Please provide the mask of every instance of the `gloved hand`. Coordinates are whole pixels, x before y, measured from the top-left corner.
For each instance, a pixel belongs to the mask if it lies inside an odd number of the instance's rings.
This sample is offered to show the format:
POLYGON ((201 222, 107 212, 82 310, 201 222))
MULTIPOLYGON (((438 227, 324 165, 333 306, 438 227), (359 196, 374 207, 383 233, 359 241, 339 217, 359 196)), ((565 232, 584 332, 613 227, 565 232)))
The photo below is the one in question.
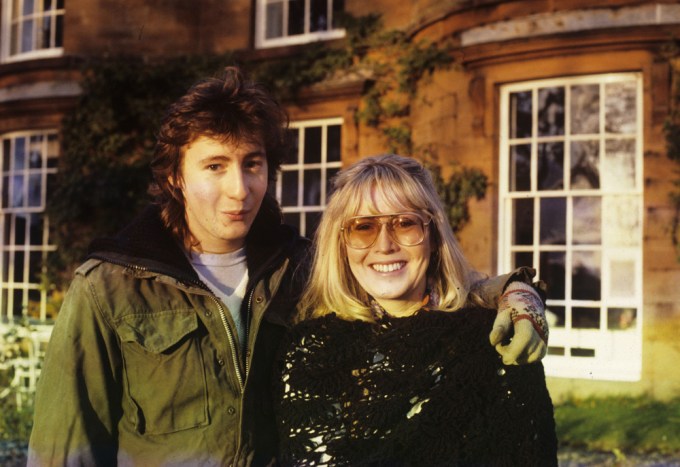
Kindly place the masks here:
POLYGON ((511 282, 499 300, 498 311, 490 337, 490 342, 496 349, 503 359, 503 363, 507 365, 515 365, 535 362, 543 358, 547 351, 547 346, 549 329, 545 316, 544 304, 540 296, 531 285, 521 282, 511 282), (502 343, 512 336, 510 343, 502 343))

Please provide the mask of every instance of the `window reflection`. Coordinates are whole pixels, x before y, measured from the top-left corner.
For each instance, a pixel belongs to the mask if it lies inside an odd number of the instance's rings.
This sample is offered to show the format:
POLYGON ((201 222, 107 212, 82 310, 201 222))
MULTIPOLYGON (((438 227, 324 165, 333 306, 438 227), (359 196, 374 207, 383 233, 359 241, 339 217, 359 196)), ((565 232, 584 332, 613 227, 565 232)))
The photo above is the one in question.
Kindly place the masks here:
POLYGON ((549 284, 548 299, 565 299, 565 252, 541 252, 540 256, 539 273, 540 279, 549 284))
POLYGON ((577 85, 571 86, 571 108, 571 116, 570 121, 572 134, 594 134, 599 133, 599 120, 600 107, 599 84, 590 84, 588 85, 577 85))
POLYGON ((635 187, 636 170, 635 163, 635 140, 631 139, 610 139, 605 142, 605 152, 604 165, 602 175, 603 189, 610 190, 629 190, 635 187))
POLYGON ((510 191, 529 191, 531 187, 530 160, 531 161, 531 145, 517 145, 510 148, 510 179, 509 181, 510 191))
POLYGON ((579 300, 600 300, 601 296, 601 256, 600 252, 583 251, 578 251, 572 253, 572 298, 579 300))
POLYGON ((637 322, 637 310, 634 308, 608 308, 607 313, 608 330, 632 330, 636 328, 637 322))
POLYGON ((539 136, 544 136, 561 135, 565 134, 564 129, 564 100, 565 98, 564 87, 554 87, 552 88, 543 88, 538 90, 538 99, 539 103, 538 110, 538 132, 539 136))
POLYGON ((514 210, 513 235, 514 233, 513 242, 514 245, 533 245, 534 215, 534 200, 531 198, 513 199, 514 210))
POLYGON ((303 193, 305 206, 319 206, 321 203, 321 170, 319 169, 304 170, 304 188, 303 193))
POLYGON ((570 176, 572 189, 597 189, 600 185, 599 162, 599 141, 576 141, 571 143, 571 171, 570 176))
POLYGON ((578 307, 574 307, 572 310, 572 328, 579 329, 600 329, 600 308, 578 307))
POLYGON ((605 118, 606 132, 620 134, 631 134, 636 132, 636 83, 633 81, 625 82, 609 83, 605 84, 605 118))
POLYGON ((573 197, 573 225, 572 240, 574 244, 584 244, 599 245, 601 242, 601 201, 600 197, 573 197))
POLYGON ((564 188, 564 145, 561 141, 557 143, 547 143, 538 145, 538 190, 558 190, 564 188))
POLYGON ((603 223, 606 227, 603 233, 603 243, 608 246, 622 247, 625 246, 638 246, 641 235, 640 202, 640 197, 633 195, 625 195, 617 196, 611 195, 603 197, 603 206, 602 211, 603 219, 603 223))
POLYGON ((532 95, 531 91, 510 93, 510 138, 519 138, 530 137, 532 134, 532 95))
POLYGON ((566 198, 542 198, 540 201, 540 241, 541 245, 553 245, 558 244, 563 245, 566 241, 566 198))

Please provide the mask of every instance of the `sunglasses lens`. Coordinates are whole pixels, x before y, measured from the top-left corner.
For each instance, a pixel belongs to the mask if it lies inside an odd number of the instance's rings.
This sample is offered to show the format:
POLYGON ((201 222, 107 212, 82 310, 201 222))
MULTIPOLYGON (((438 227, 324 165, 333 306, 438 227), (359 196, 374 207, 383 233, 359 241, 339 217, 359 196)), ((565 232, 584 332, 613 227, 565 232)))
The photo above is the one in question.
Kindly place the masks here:
POLYGON ((356 218, 351 220, 345 228, 345 238, 348 245, 354 248, 368 248, 373 244, 380 231, 381 224, 377 218, 356 218))
POLYGON ((380 233, 382 224, 386 222, 388 231, 392 239, 402 246, 412 246, 420 244, 424 238, 424 227, 422 219, 418 216, 414 214, 397 214, 390 216, 368 217, 356 217, 351 219, 345 224, 344 231, 345 242, 350 247, 359 249, 371 247, 380 233))
POLYGON ((391 219, 392 231, 396 242, 403 246, 411 246, 416 245, 422 242, 424 238, 423 222, 420 218, 414 215, 408 214, 397 216, 391 219))

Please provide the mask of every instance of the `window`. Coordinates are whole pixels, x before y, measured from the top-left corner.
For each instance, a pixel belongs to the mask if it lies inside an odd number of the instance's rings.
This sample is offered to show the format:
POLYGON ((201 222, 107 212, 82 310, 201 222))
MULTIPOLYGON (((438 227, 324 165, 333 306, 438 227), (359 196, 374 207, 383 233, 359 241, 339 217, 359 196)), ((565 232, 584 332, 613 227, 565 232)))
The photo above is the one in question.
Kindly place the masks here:
POLYGON ((344 11, 344 0, 257 0, 255 47, 262 48, 305 43, 317 40, 333 39, 343 37, 345 33, 338 25, 339 14, 344 11))
POLYGON ((64 0, 5 0, 2 18, 2 61, 39 58, 58 55, 62 54, 63 38, 64 0))
POLYGON ((328 119, 291 123, 292 149, 292 163, 282 165, 281 173, 276 186, 276 195, 282 207, 286 223, 298 227, 301 234, 310 237, 314 234, 325 206, 330 195, 330 181, 339 170, 341 165, 341 119, 328 119))
POLYGON ((43 270, 47 254, 56 248, 49 243, 48 222, 44 214, 47 191, 56 172, 58 149, 57 134, 52 132, 2 135, 0 188, 2 195, 0 214, 0 230, 1 234, 0 251, 2 258, 0 262, 0 321, 11 321, 22 316, 46 320, 48 293, 41 285, 43 270))
POLYGON ((548 283, 548 316, 551 327, 548 355, 545 360, 546 373, 551 376, 632 381, 639 380, 641 371, 642 269, 642 80, 639 74, 625 73, 513 84, 501 87, 499 266, 503 270, 526 265, 537 269, 539 277, 548 283))

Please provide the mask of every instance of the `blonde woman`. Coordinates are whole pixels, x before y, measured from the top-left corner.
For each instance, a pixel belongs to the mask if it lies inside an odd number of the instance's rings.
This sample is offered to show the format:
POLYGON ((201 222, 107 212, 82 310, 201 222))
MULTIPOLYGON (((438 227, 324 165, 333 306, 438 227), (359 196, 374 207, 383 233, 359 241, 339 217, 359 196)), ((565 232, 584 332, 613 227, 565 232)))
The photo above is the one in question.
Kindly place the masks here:
MULTIPOLYGON (((507 367, 487 340, 496 316, 496 305, 474 289, 480 277, 465 260, 448 224, 427 169, 411 158, 389 155, 364 159, 340 173, 335 182, 335 192, 317 231, 316 250, 309 285, 300 305, 299 323, 293 328, 281 359, 279 383, 275 390, 282 463, 288 465, 556 465, 556 441, 552 408, 541 363, 507 367)), ((509 281, 498 307, 510 306, 513 323, 528 325, 547 339, 547 327, 542 317, 543 301, 539 291, 524 281, 509 281)))

